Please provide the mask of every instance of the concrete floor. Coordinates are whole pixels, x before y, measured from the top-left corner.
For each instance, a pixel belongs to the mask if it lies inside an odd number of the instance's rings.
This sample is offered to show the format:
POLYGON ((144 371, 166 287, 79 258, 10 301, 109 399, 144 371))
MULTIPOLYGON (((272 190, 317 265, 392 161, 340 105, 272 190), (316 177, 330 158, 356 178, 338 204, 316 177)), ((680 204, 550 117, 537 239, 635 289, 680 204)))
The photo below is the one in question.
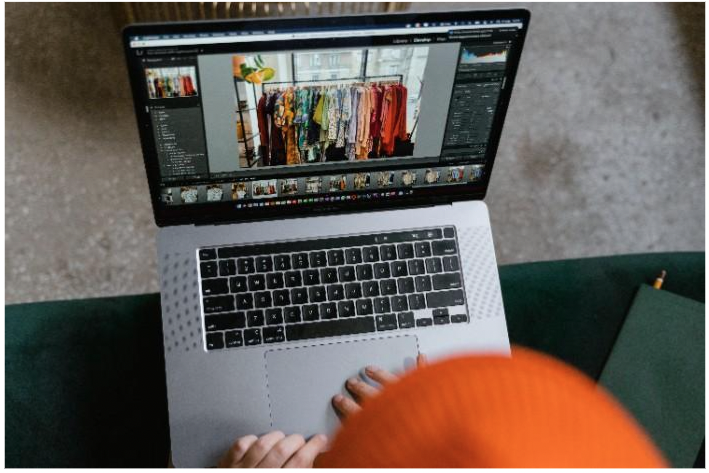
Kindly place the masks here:
MULTIPOLYGON (((704 5, 634 4, 533 4, 531 24, 487 199, 491 212, 499 262, 506 263, 637 252, 704 250, 704 5)), ((157 290, 154 224, 118 31, 107 4, 8 4, 6 11, 6 303, 151 292, 157 290)), ((465 4, 416 4, 414 10, 467 8, 465 4)))

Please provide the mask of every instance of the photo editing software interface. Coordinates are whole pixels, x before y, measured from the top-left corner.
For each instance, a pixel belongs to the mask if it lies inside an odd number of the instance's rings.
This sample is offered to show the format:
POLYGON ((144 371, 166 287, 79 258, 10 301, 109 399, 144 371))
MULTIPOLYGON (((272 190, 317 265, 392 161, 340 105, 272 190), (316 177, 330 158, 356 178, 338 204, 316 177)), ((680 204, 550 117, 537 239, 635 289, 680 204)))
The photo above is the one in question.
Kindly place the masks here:
POLYGON ((524 24, 520 20, 506 19, 487 21, 455 21, 299 31, 274 30, 141 36, 130 37, 131 52, 139 57, 145 81, 143 91, 153 133, 159 166, 161 205, 173 206, 231 202, 236 209, 282 205, 300 205, 347 200, 389 198, 414 194, 420 189, 441 186, 473 186, 483 181, 491 131, 501 91, 505 85, 508 56, 524 24))

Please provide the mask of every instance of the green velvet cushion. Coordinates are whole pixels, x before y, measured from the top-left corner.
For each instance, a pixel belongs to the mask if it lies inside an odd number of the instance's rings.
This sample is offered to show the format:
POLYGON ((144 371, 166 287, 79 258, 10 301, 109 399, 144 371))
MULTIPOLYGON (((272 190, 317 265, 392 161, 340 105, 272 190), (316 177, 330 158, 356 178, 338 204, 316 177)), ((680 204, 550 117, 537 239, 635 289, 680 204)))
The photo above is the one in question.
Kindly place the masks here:
MULTIPOLYGON (((6 306, 6 467, 125 467, 129 466, 158 467, 166 465, 169 449, 159 295, 133 296, 6 306)), ((634 255, 514 265, 499 268, 511 342, 547 352, 578 367, 597 380, 639 284, 652 282, 661 269, 669 271, 664 289, 704 302, 704 253, 675 253, 669 254, 634 255)))

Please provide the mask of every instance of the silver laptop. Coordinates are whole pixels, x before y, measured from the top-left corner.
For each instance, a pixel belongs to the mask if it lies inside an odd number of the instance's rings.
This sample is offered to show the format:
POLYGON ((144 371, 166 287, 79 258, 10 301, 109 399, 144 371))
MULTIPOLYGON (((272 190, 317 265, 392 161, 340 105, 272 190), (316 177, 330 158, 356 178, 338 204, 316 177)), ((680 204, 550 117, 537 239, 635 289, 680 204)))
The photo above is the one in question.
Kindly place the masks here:
POLYGON ((510 352, 485 195, 529 19, 526 10, 492 11, 136 25, 124 29, 125 49, 156 223, 171 444, 175 466, 212 466, 237 437, 279 429, 287 433, 333 433, 339 422, 329 400, 344 391, 343 382, 371 363, 399 372, 411 366, 419 352, 433 359, 474 352, 510 352))

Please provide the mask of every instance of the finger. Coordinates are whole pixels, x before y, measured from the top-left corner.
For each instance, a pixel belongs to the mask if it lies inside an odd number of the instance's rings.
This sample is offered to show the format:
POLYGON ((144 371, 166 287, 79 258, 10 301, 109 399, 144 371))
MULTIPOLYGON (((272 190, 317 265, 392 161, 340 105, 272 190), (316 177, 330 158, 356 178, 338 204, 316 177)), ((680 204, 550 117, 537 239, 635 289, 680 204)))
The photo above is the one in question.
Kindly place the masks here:
POLYGON ((351 399, 345 396, 339 394, 333 397, 333 404, 338 414, 342 418, 349 416, 359 411, 361 408, 358 404, 351 399))
POLYGON ((327 437, 321 434, 318 434, 313 437, 290 458, 284 465, 285 468, 307 468, 312 467, 315 459, 327 446, 327 437))
POLYGON ((425 355, 422 353, 420 353, 417 357, 417 365, 418 367, 422 367, 426 365, 428 361, 426 355, 425 355))
POLYGON ((374 366, 369 366, 365 368, 365 374, 373 380, 383 385, 390 383, 397 380, 397 376, 381 368, 374 366))
POLYGON ((227 468, 233 466, 240 461, 248 450, 259 438, 254 435, 249 435, 238 438, 220 461, 218 466, 221 468, 227 468))
POLYGON ((358 378, 351 378, 347 380, 346 385, 347 390, 355 397, 360 400, 366 399, 375 395, 379 392, 379 389, 374 387, 358 378))
POLYGON ((257 467, 262 468, 281 468, 287 460, 297 452, 300 448, 304 446, 306 442, 302 435, 294 434, 284 438, 277 443, 258 464, 257 467))
POLYGON ((258 464, 278 442, 286 436, 281 431, 275 431, 264 435, 254 442, 243 457, 237 464, 240 467, 251 468, 258 464))

